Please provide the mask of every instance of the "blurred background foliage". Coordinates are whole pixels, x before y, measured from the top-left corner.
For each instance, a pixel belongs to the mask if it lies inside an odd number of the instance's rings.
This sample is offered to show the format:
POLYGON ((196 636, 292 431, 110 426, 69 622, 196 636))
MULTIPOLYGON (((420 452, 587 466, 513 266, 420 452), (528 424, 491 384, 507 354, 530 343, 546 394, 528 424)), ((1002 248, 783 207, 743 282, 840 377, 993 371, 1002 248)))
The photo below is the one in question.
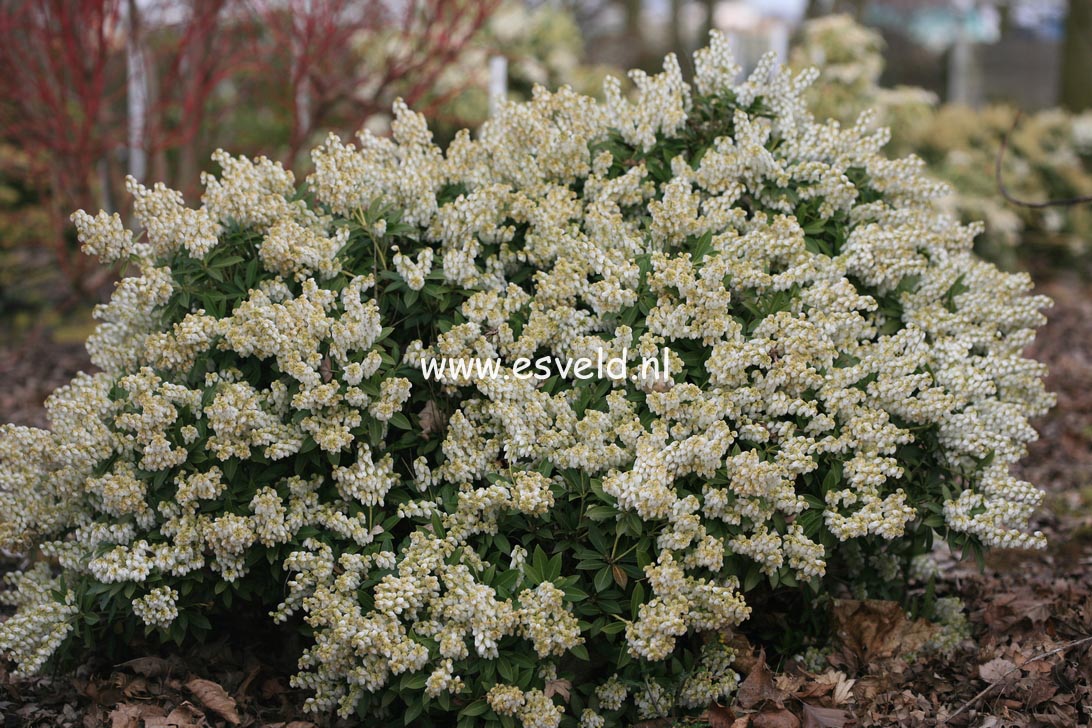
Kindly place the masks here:
POLYGON ((1092 275, 1092 205, 1032 208, 1007 203, 998 190, 993 168, 1019 109, 1027 112, 1011 134, 1001 174, 1013 197, 1036 202, 1092 194, 1092 0, 450 0, 27 0, 0 5, 0 329, 14 345, 28 330, 69 331, 75 340, 87 332, 90 304, 102 299, 118 272, 100 268, 79 252, 67 215, 77 208, 129 211, 123 177, 163 182, 197 200, 200 175, 216 147, 280 160, 302 179, 310 164, 306 151, 330 131, 346 136, 360 128, 387 133, 390 105, 398 96, 430 118, 436 138, 443 144, 461 127, 477 128, 489 115, 500 63, 506 98, 526 99, 536 83, 598 95, 605 75, 627 67, 647 67, 669 49, 686 58, 713 26, 731 35, 745 70, 770 50, 795 68, 818 66, 823 74, 811 92, 815 115, 851 123, 868 108, 892 131, 891 155, 916 154, 954 190, 944 204, 954 215, 986 221, 980 252, 1009 268, 1029 268, 1039 275, 1092 275))

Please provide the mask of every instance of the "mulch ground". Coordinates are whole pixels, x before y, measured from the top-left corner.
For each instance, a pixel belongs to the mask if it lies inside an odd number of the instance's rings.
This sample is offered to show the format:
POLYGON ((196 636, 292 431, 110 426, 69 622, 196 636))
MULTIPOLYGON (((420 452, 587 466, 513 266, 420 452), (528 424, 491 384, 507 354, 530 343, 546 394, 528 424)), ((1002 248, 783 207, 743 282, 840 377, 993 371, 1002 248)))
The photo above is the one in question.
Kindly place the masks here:
MULTIPOLYGON (((1041 552, 993 551, 980 571, 977 565, 941 555, 940 595, 960 597, 966 606, 970 636, 946 654, 919 648, 924 627, 884 602, 844 602, 835 609, 837 644, 825 667, 809 672, 793 662, 769 667, 760 646, 750 646, 737 636, 742 648, 737 668, 746 677, 732 706, 712 706, 700 719, 685 724, 729 728, 850 728, 854 726, 1068 727, 1092 724, 1092 291, 1079 281, 1057 280, 1041 287, 1056 302, 1032 352, 1051 367, 1047 386, 1058 395, 1058 406, 1037 425, 1041 436, 1020 468, 1021 474, 1047 491, 1046 504, 1035 525, 1050 536, 1050 548, 1041 552)), ((294 728, 338 724, 333 718, 302 714, 304 694, 287 686, 290 669, 244 647, 213 644, 173 655, 152 655, 116 665, 92 660, 74 674, 14 680, 0 663, 0 725, 133 728, 228 726, 294 728)), ((45 329, 0 351, 0 421, 44 426, 42 403, 49 392, 88 364, 78 345, 56 345, 45 329)), ((10 557, 0 568, 12 568, 18 561, 10 557)), ((670 725, 653 721, 647 728, 670 725)))

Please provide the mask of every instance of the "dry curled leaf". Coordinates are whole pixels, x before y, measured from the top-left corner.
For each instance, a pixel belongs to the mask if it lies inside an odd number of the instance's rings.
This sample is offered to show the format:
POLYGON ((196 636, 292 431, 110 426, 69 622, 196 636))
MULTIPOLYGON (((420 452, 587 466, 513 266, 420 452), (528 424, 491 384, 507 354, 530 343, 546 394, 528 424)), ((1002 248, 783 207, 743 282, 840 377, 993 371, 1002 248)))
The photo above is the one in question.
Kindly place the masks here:
POLYGON ((848 679, 844 672, 831 670, 815 676, 799 690, 795 692, 797 697, 802 699, 811 698, 818 698, 830 695, 831 702, 836 706, 848 702, 852 697, 852 689, 857 681, 853 679, 848 679))
POLYGON ((749 709, 765 701, 771 701, 779 706, 783 706, 786 694, 775 686, 770 672, 765 663, 764 648, 759 654, 751 671, 738 689, 736 699, 740 706, 745 709, 749 709))
POLYGON ((781 708, 771 710, 767 710, 755 715, 751 716, 751 726, 754 728, 799 728, 800 724, 799 719, 788 710, 781 708))
POLYGON ((804 702, 803 706, 804 728, 843 728, 853 719, 846 710, 816 706, 804 702))
POLYGON ((873 660, 885 659, 920 650, 937 632, 938 627, 923 619, 909 620, 901 605, 895 602, 878 600, 835 600, 834 617, 838 635, 845 647, 864 665, 873 660))
POLYGON ((720 631, 720 641, 735 652, 735 656, 732 662, 732 667, 741 674, 749 674, 757 660, 753 647, 747 637, 729 628, 720 631))
POLYGON ((256 678, 260 673, 262 669, 261 665, 254 665, 249 671, 235 692, 236 698, 241 698, 245 696, 251 685, 256 678))
POLYGON ((136 677, 131 680, 122 680, 118 686, 122 689, 125 696, 131 698, 146 698, 149 694, 149 688, 147 680, 141 677, 136 677))
POLYGON ((288 690, 280 677, 270 677, 263 681, 259 689, 262 698, 268 700, 284 693, 288 690))
POLYGON ((784 673, 780 673, 774 676, 774 683, 777 688, 787 693, 796 693, 803 688, 807 689, 805 686, 805 677, 802 675, 789 675, 784 673))
POLYGON ((227 694, 223 687, 212 681, 199 678, 194 678, 186 682, 186 688, 205 706, 222 717, 233 725, 237 725, 241 722, 237 710, 236 701, 227 694))
POLYGON ((1027 693, 1025 701, 1027 707, 1033 709, 1045 702, 1055 697, 1059 688, 1049 679, 1037 679, 1032 684, 1027 693))
POLYGON ((436 433, 442 431, 446 424, 444 416, 434 400, 429 400, 418 415, 419 422, 421 429, 421 435, 425 440, 429 439, 432 433, 436 433))
POLYGON ((149 678, 155 678, 162 677, 170 673, 172 669, 172 664, 167 660, 159 657, 151 656, 147 656, 130 660, 119 664, 117 667, 126 669, 136 674, 149 678))
POLYGON ((549 698, 555 695, 561 697, 564 702, 568 702, 570 698, 570 693, 572 685, 571 681, 567 679, 554 679, 546 682, 544 691, 545 695, 549 698))
POLYGON ((710 728, 732 728, 735 723, 734 714, 729 708, 713 703, 699 716, 698 720, 708 723, 710 728))
POLYGON ((140 720, 142 713, 141 706, 130 704, 120 704, 110 712, 108 716, 110 723, 110 728, 140 728, 140 720))
POLYGON ((203 728, 208 725, 204 714, 190 703, 184 702, 165 716, 146 717, 144 721, 144 728, 203 728))
POLYGON ((1052 603, 1048 600, 1038 598, 1031 594, 1023 593, 1006 593, 993 598, 983 611, 983 619, 992 630, 999 632, 1007 632, 1024 623, 1032 627, 1045 623, 1050 618, 1052 603))

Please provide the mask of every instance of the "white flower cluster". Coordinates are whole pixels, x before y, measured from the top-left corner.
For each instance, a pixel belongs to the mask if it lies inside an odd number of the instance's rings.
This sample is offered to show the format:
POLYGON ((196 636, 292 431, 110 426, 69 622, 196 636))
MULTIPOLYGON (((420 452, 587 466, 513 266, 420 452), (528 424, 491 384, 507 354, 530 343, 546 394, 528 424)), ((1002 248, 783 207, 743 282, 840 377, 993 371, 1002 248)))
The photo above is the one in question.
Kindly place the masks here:
POLYGON ((169 626, 178 615, 177 603, 178 591, 168 587, 157 587, 144 596, 133 600, 132 604, 133 612, 149 626, 165 628, 169 626))
MULTIPOLYGON (((426 674, 423 689, 436 700, 471 689, 470 662, 503 658, 513 644, 543 661, 585 649, 589 624, 574 612, 575 557, 560 553, 562 576, 550 578, 528 557, 556 512, 595 499, 614 537, 648 535, 641 569, 612 575, 619 588, 642 591, 617 638, 623 657, 645 664, 666 660, 685 637, 735 626, 750 615, 740 578, 749 570, 786 584, 819 579, 840 547, 897 540, 930 509, 952 529, 993 545, 1041 545, 1042 537, 1024 530, 1039 493, 1007 472, 1034 434, 1027 421, 1049 407, 1041 365, 1022 357, 1048 301, 1026 295, 1030 280, 1000 272, 970 252, 977 230, 936 213, 937 188, 914 163, 883 158, 884 132, 814 122, 800 98, 812 74, 794 77, 768 59, 740 86, 723 37, 697 55, 694 89, 670 56, 661 75, 633 74, 637 92, 627 99, 612 81, 604 106, 566 89, 507 106, 475 139, 461 133, 445 151, 433 144, 424 119, 398 104, 390 140, 362 133, 359 147, 332 138, 314 152, 313 210, 297 197, 293 175, 268 161, 215 156, 224 174, 205 178, 204 206, 189 211, 171 191, 134 187, 147 244, 109 218, 76 214, 82 242, 107 259, 137 255, 142 275, 122 281, 89 347, 102 374, 81 377, 51 399, 52 433, 6 427, 0 433, 0 543, 41 543, 71 571, 101 582, 174 583, 203 568, 230 582, 248 578, 261 553, 281 548, 291 581, 274 619, 300 613, 315 633, 294 683, 314 691, 311 708, 345 713, 410 672, 426 674), (424 383, 410 375, 424 356, 497 358, 505 375, 513 359, 544 352, 565 361, 602 352, 668 361, 668 372, 551 388, 513 377, 424 383), (251 241, 241 264, 262 273, 249 289, 227 280, 205 307, 179 271, 216 262, 241 233, 251 241), (391 299, 420 294, 423 315, 384 320, 391 299), (593 482, 579 494, 566 492, 570 470, 593 482), (399 211, 396 226, 369 218, 385 205, 399 211)), ((63 640, 72 605, 53 601, 40 569, 16 578, 18 614, 0 627, 0 649, 31 671, 63 640)), ((674 694, 654 678, 638 686, 612 676, 580 720, 591 727, 628 704, 643 719, 667 714, 674 694)), ((496 683, 484 697, 493 712, 532 726, 556 726, 563 709, 544 688, 496 683)), ((728 652, 714 644, 678 694, 684 708, 723 698, 736 686, 728 652)), ((147 625, 167 626, 187 604, 173 586, 159 586, 130 603, 147 625)))
POLYGON ((47 564, 41 563, 29 570, 5 575, 4 582, 8 589, 0 593, 0 601, 19 610, 0 624, 0 645, 4 650, 19 656, 21 672, 31 674, 41 669, 68 636, 72 628, 71 619, 78 611, 72 590, 66 590, 63 601, 58 601, 51 595, 61 588, 60 579, 51 573, 47 564))

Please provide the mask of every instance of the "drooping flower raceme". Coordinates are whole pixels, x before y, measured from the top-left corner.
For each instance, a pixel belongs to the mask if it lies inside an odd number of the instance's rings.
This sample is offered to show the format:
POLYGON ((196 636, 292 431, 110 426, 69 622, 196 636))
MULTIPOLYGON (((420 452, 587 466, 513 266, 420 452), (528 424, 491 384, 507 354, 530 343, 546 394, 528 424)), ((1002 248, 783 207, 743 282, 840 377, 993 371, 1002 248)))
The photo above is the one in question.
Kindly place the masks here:
POLYGON ((108 260, 133 258, 141 273, 122 281, 87 346, 100 373, 81 376, 49 398, 51 432, 5 426, 0 443, 0 543, 39 547, 57 562, 13 577, 5 598, 18 612, 0 625, 0 647, 25 671, 37 670, 59 646, 105 629, 105 613, 166 638, 201 629, 207 605, 271 611, 274 622, 307 621, 314 639, 300 659, 296 684, 313 690, 310 707, 383 716, 460 711, 465 718, 555 727, 565 714, 590 726, 654 717, 724 699, 737 684, 729 650, 706 636, 741 623, 770 591, 864 576, 850 568, 865 558, 906 569, 937 530, 958 545, 1038 546, 1043 537, 1026 529, 1039 492, 1008 472, 1034 434, 1027 421, 1049 407, 1041 365, 1021 356, 1043 319, 1027 276, 1004 274, 970 252, 978 229, 938 214, 932 200, 944 191, 912 160, 888 160, 867 115, 851 128, 813 120, 800 98, 813 74, 794 76, 767 60, 740 86, 723 37, 695 56, 696 84, 686 84, 673 57, 660 75, 635 74, 631 98, 611 82, 604 105, 565 89, 508 106, 475 137, 463 132, 444 151, 434 145, 423 118, 396 104, 392 138, 331 139, 313 152, 315 171, 302 186, 274 162, 215 155, 223 174, 206 177, 203 206, 190 210, 169 190, 131 184, 144 235, 133 235, 113 217, 74 216, 84 246, 108 260), (598 379, 513 377, 516 358, 548 355, 561 360, 629 356, 626 374, 598 379), (439 357, 499 361, 496 377, 425 378, 420 362, 439 357), (666 371, 642 371, 645 358, 667 363, 666 371))

